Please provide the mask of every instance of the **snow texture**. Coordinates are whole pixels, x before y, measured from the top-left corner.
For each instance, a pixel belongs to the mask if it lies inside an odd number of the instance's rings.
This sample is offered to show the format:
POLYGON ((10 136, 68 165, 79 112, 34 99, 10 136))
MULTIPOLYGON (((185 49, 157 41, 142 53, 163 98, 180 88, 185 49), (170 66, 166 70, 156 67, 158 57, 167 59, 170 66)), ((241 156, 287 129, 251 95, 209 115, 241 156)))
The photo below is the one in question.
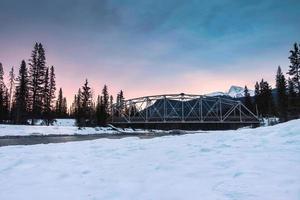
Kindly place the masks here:
POLYGON ((261 199, 266 200, 300 200, 300 119, 270 127, 265 127, 254 129, 244 129, 236 131, 222 131, 176 136, 168 136, 149 139, 127 138, 118 140, 102 139, 89 141, 27 146, 9 146, 0 148, 0 200, 29 199, 41 199, 45 200, 62 199, 82 200, 103 199, 113 200, 126 199, 130 200, 141 199, 154 199, 175 200, 179 199, 234 200, 238 199, 249 200, 261 199))
MULTIPOLYGON (((205 95, 210 96, 228 96, 234 98, 240 98, 245 96, 244 93, 244 88, 239 86, 231 86, 229 90, 227 91, 229 92, 213 92, 205 95)), ((249 90, 249 92, 250 96, 254 96, 254 92, 253 90, 249 90)))
POLYGON ((101 133, 110 134, 115 133, 117 132, 111 129, 113 128, 107 127, 94 127, 96 128, 89 127, 83 128, 80 130, 75 125, 74 127, 75 121, 74 119, 57 119, 53 126, 49 126, 37 125, 33 126, 29 125, 16 125, 0 124, 0 136, 17 136, 38 135, 71 135, 78 134, 76 135, 97 134, 103 134, 101 133))

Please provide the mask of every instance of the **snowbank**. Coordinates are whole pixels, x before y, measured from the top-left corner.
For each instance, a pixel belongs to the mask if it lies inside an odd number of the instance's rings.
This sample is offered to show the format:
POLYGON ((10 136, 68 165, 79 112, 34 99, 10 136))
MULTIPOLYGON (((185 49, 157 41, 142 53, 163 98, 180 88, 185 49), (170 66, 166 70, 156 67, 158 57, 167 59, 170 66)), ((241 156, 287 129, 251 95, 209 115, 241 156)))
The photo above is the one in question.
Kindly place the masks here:
MULTIPOLYGON (((66 119, 62 119, 58 118, 59 119, 55 119, 53 123, 54 126, 76 126, 75 121, 76 123, 75 119, 70 118, 66 119)), ((34 123, 37 127, 38 126, 46 125, 44 121, 41 119, 36 119, 34 123)), ((31 124, 31 120, 29 120, 31 119, 27 120, 28 124, 31 124)))
POLYGON ((274 126, 254 129, 245 129, 237 131, 224 131, 176 136, 168 136, 145 140, 130 138, 115 140, 103 139, 90 141, 28 146, 10 146, 0 148, 0 199, 6 200, 19 199, 70 199, 74 200, 91 199, 144 199, 204 199, 208 200, 223 199, 233 199, 254 200, 261 199, 284 200, 300 200, 300 120, 295 120, 287 123, 274 126))
POLYGON ((55 121, 53 125, 56 126, 76 126, 76 120, 74 119, 55 119, 55 121))
POLYGON ((6 125, 0 124, 0 136, 16 136, 37 135, 61 135, 88 134, 103 134, 101 133, 109 134, 116 133, 116 131, 113 131, 111 128, 107 127, 102 127, 90 128, 92 127, 83 128, 80 130, 75 126, 42 126, 20 125, 6 125))
MULTIPOLYGON (((0 124, 0 137, 3 136, 18 136, 41 135, 73 135, 102 134, 113 134, 121 132, 132 133, 136 133, 147 132, 146 130, 136 129, 134 130, 129 128, 123 129, 119 129, 119 132, 116 131, 112 127, 87 127, 80 129, 79 130, 77 126, 75 126, 75 120, 73 119, 56 119, 56 122, 52 125, 50 126, 38 125, 31 126, 33 125, 16 125, 4 124, 0 124)), ((151 132, 163 132, 160 130, 154 130, 151 132)))

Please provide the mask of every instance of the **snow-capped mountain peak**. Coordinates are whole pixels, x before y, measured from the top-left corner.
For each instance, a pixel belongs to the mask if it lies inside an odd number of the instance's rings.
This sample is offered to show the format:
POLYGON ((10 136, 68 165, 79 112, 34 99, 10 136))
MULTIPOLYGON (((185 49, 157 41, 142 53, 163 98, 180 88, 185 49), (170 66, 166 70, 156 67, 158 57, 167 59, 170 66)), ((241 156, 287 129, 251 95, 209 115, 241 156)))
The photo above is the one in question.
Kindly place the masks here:
MULTIPOLYGON (((244 97, 244 88, 239 86, 231 86, 229 90, 227 91, 229 92, 213 92, 205 95, 210 96, 229 96, 233 98, 239 98, 244 97)), ((254 92, 253 90, 249 90, 249 92, 250 96, 254 96, 254 92)))

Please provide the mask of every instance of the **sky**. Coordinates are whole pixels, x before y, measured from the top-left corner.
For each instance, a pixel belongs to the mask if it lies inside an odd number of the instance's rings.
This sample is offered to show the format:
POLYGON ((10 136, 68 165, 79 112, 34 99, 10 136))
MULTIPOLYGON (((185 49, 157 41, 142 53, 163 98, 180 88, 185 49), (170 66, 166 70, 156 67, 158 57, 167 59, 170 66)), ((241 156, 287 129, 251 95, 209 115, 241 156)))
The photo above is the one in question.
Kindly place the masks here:
POLYGON ((286 72, 289 64, 288 58, 290 50, 294 42, 300 42, 299 12, 300 8, 300 0, 253 0, 249 1, 233 0, 213 0, 207 1, 193 0, 55 0, 0 0, 0 61, 3 65, 7 76, 10 68, 14 65, 16 72, 23 58, 28 61, 35 42, 41 42, 46 50, 47 66, 55 65, 57 87, 62 87, 65 94, 68 98, 69 104, 78 89, 87 77, 93 89, 95 95, 101 92, 103 85, 107 83, 110 93, 114 95, 120 90, 124 90, 126 98, 168 93, 182 93, 203 94, 216 91, 227 91, 231 85, 254 87, 255 82, 263 78, 268 81, 274 86, 274 77, 279 64, 286 72))

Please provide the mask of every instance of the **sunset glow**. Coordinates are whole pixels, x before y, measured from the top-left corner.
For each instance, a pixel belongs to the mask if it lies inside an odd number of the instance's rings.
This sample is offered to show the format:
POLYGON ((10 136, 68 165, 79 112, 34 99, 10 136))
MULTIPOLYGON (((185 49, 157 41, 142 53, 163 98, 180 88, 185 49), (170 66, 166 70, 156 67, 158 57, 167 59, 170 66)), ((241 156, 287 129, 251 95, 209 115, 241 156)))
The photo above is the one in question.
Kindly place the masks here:
POLYGON ((58 87, 62 87, 69 103, 78 89, 87 77, 91 84, 95 94, 99 93, 104 84, 108 85, 110 93, 114 95, 120 90, 124 90, 126 98, 155 94, 184 92, 188 93, 203 94, 216 91, 227 91, 231 85, 254 87, 255 81, 259 81, 263 77, 274 86, 274 72, 279 64, 285 71, 288 67, 288 52, 292 44, 299 39, 299 1, 273 1, 269 0, 254 2, 212 1, 207 2, 195 1, 191 2, 183 1, 97 1, 93 0, 74 3, 70 1, 52 1, 47 4, 29 4, 35 0, 17 2, 13 0, 1 0, 0 5, 0 45, 0 59, 6 72, 13 66, 18 68, 22 59, 28 60, 35 42, 41 42, 45 45, 48 66, 54 65, 56 70, 58 87), (37 20, 33 13, 33 9, 44 13, 37 20), (65 6, 69 5, 70 9, 64 10, 65 6))

